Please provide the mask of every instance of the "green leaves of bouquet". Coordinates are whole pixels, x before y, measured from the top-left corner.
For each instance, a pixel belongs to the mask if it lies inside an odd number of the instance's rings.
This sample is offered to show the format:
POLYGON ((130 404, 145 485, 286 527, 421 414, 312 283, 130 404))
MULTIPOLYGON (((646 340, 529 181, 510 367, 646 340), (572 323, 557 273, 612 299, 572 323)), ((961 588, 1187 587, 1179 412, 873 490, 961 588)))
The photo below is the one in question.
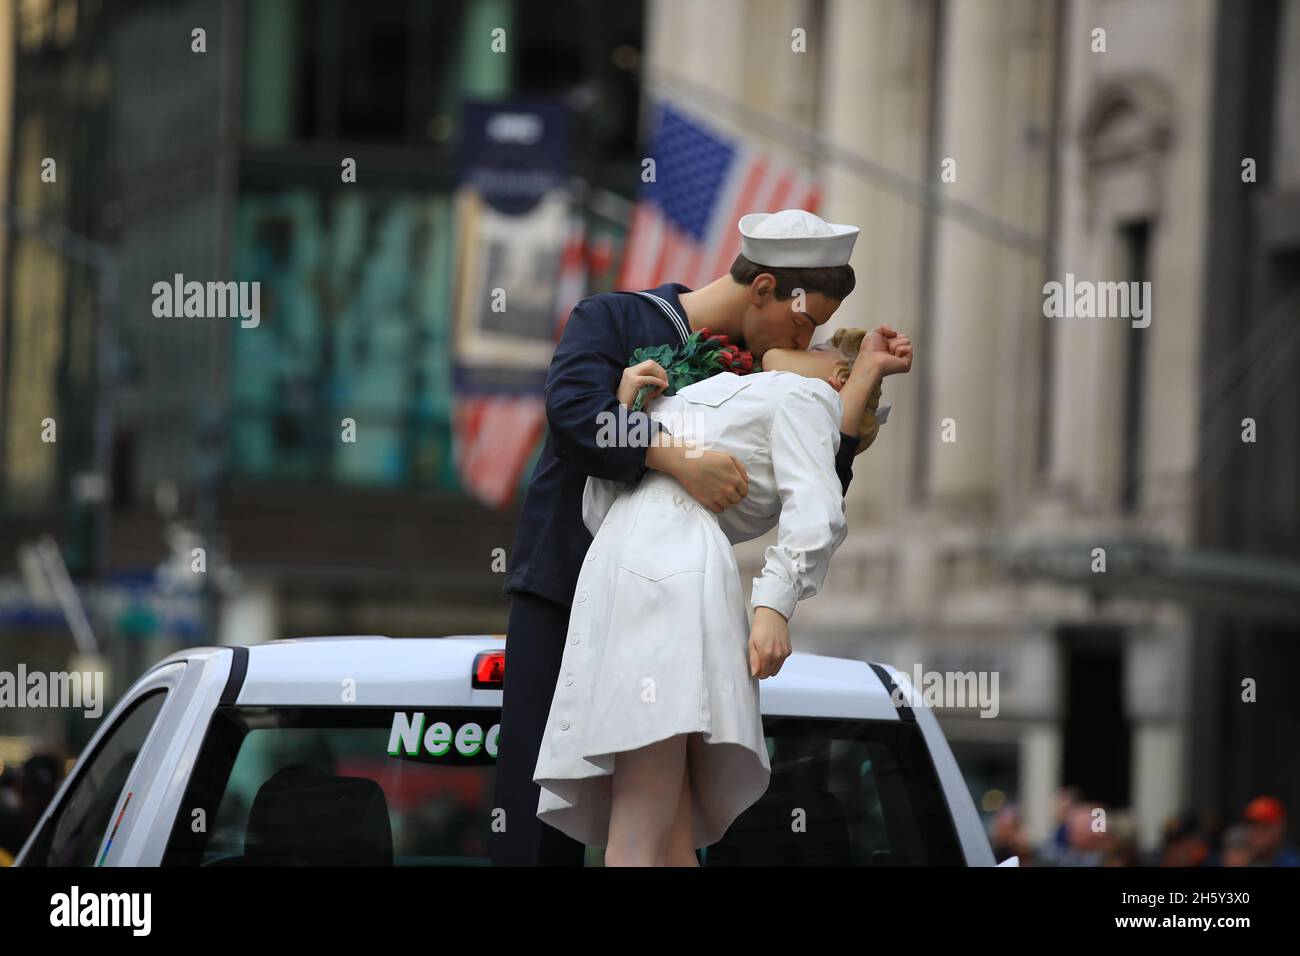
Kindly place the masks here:
MULTIPOLYGON (((756 369, 752 354, 729 342, 727 335, 711 333, 706 327, 690 334, 686 341, 676 346, 664 345, 642 347, 635 350, 628 364, 635 365, 647 360, 655 361, 666 371, 669 384, 662 394, 672 395, 689 385, 723 371, 730 371, 740 375, 747 374, 756 369)), ((631 410, 640 411, 654 386, 645 384, 638 391, 631 410)))

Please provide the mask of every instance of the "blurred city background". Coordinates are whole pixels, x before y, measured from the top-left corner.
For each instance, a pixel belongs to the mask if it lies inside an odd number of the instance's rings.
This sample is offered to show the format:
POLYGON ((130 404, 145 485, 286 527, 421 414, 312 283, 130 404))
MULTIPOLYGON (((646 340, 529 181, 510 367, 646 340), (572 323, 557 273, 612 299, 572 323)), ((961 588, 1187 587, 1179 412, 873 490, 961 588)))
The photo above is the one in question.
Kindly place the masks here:
MULTIPOLYGON (((756 212, 804 203, 831 221, 859 224, 857 286, 832 325, 894 325, 917 343, 915 371, 886 385, 893 414, 857 467, 848 499, 851 531, 821 595, 800 607, 791 632, 796 649, 888 662, 904 670, 998 673, 999 714, 947 709, 938 714, 1000 855, 1041 863, 1273 863, 1300 801, 1300 57, 1300 0, 385 0, 1 0, 0 26, 0 671, 104 669, 110 705, 151 664, 180 647, 320 634, 434 635, 504 631, 503 559, 542 434, 540 378, 571 304, 593 292, 678 280, 694 287, 722 273, 735 249, 724 234, 673 219, 657 137, 668 132, 722 145, 756 212), (1153 284, 1152 322, 1044 317, 1043 284, 1069 275, 1153 284), (260 320, 156 316, 154 287, 184 280, 260 282, 260 320), (645 156, 660 158, 659 184, 641 183, 645 156), (496 287, 515 297, 504 315, 489 308, 496 287), (1088 826, 1094 807, 1109 812, 1106 834, 1088 826), (354 420, 358 441, 340 442, 342 420, 354 420), (519 361, 494 366, 504 342, 519 361)), ((33 812, 96 728, 78 710, 0 711, 0 813, 33 812)), ((766 538, 743 548, 742 574, 757 573, 766 538)))

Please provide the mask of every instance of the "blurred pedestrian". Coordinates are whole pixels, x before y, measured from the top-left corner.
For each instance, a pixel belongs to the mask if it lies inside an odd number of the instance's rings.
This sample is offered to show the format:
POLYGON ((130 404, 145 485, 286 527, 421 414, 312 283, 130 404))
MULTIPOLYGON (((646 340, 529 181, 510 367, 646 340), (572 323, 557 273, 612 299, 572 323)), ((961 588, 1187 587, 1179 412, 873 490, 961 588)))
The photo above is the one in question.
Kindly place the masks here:
POLYGON ((1064 786, 1057 790, 1054 800, 1054 817, 1056 824, 1056 829, 1051 842, 1063 851, 1069 844, 1067 828, 1067 820, 1073 808, 1079 799, 1079 791, 1077 787, 1071 786, 1064 786))
POLYGON ((1300 867, 1300 854, 1286 838, 1287 824, 1287 814, 1281 801, 1271 796, 1258 796, 1248 803, 1242 817, 1249 827, 1256 865, 1280 867, 1300 867))
POLYGON ((1079 800, 1067 809, 1063 823, 1065 838, 1064 846, 1055 837, 1044 844, 1038 857, 1044 865, 1088 867, 1101 866, 1110 845, 1110 838, 1106 830, 1105 808, 1100 806, 1090 806, 1086 800, 1079 800))
POLYGON ((1109 816, 1109 839, 1103 851, 1101 865, 1112 867, 1130 867, 1140 865, 1141 859, 1136 824, 1131 813, 1116 811, 1109 816))
POLYGON ((1210 860, 1210 847, 1209 842, 1201 831, 1196 814, 1189 812, 1185 812, 1167 821, 1165 826, 1164 841, 1158 864, 1163 867, 1197 867, 1209 865, 1210 860))
POLYGON ((1228 829, 1223 836, 1222 847, 1222 865, 1226 867, 1245 867, 1253 864, 1255 854, 1249 825, 1244 823, 1238 823, 1228 829))
POLYGON ((1026 833, 1018 805, 1007 803, 996 814, 992 824, 991 842, 996 861, 1000 863, 1012 857, 1018 857, 1021 866, 1032 865, 1033 849, 1031 843, 1026 833))

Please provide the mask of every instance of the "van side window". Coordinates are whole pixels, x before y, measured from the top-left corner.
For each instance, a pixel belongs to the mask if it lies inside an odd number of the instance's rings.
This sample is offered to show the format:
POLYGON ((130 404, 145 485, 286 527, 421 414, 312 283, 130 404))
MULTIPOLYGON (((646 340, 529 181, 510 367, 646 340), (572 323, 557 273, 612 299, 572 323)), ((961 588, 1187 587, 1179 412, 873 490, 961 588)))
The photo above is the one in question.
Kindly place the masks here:
POLYGON ((166 690, 159 689, 143 696, 123 715, 100 743, 91 759, 82 767, 55 813, 46 823, 29 857, 29 866, 89 866, 95 864, 95 855, 109 827, 111 816, 133 767, 165 700, 166 690))

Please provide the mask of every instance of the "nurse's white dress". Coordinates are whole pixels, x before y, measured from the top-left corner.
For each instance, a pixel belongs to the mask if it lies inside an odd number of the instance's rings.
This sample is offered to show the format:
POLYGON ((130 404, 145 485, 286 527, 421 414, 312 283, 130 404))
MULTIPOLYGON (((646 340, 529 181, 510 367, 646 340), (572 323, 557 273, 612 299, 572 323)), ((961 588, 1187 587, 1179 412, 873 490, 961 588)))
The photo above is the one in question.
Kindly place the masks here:
POLYGON ((759 799, 769 785, 770 769, 759 704, 759 680, 750 675, 746 600, 731 544, 763 534, 779 522, 778 542, 767 548, 762 574, 753 580, 752 604, 771 606, 790 618, 797 601, 815 594, 822 586, 830 557, 846 535, 842 489, 835 470, 842 407, 838 393, 826 383, 781 370, 740 376, 725 371, 651 403, 646 410, 672 433, 705 448, 730 452, 744 463, 750 484, 745 500, 717 515, 695 501, 673 477, 652 470, 635 486, 588 478, 582 514, 594 537, 578 578, 561 667, 533 778, 541 787, 537 816, 584 844, 606 847, 616 754, 684 733, 700 732, 688 744, 696 849, 717 842, 737 816, 759 799))

